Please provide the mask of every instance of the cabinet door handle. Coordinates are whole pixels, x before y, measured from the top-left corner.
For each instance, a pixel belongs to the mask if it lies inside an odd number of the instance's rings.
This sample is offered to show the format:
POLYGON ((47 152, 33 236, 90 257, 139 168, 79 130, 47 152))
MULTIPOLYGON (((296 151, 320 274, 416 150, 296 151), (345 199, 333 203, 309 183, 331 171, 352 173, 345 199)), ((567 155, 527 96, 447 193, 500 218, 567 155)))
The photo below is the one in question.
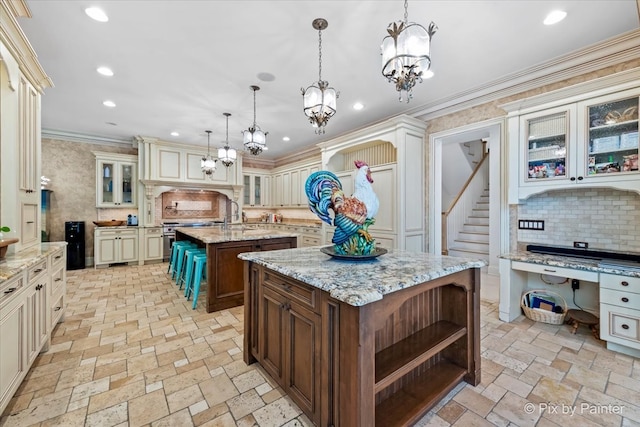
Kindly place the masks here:
POLYGON ((579 176, 577 179, 580 181, 584 179, 583 176, 579 176))
POLYGON ((14 292, 17 288, 13 287, 14 288, 10 288, 4 291, 4 294, 9 294, 14 292))
POLYGON ((557 271, 553 269, 549 269, 545 268, 543 270, 547 272, 555 272, 557 271))
POLYGON ((62 280, 61 278, 57 278, 56 277, 55 282, 58 282, 62 280))
POLYGON ((33 224, 35 222, 33 221, 28 221, 25 223, 29 224, 33 224))
POLYGON ((629 328, 630 327, 626 324, 623 324, 621 325, 622 329, 628 330, 629 328))
POLYGON ((58 311, 63 307, 57 306, 59 307, 55 307, 54 311, 58 311))
POLYGON ((35 274, 37 274, 41 272, 42 271, 44 270, 41 269, 37 269, 32 272, 35 274))
POLYGON ((622 281, 621 284, 621 285, 626 287, 627 286, 630 284, 626 281, 622 281))
POLYGON ((577 179, 575 177, 571 177, 570 179, 571 181, 575 181, 577 179))
POLYGON ((626 303, 630 300, 626 297, 623 297, 622 296, 621 301, 626 303))
POLYGON ((56 260, 61 258, 63 256, 61 255, 55 257, 56 260))

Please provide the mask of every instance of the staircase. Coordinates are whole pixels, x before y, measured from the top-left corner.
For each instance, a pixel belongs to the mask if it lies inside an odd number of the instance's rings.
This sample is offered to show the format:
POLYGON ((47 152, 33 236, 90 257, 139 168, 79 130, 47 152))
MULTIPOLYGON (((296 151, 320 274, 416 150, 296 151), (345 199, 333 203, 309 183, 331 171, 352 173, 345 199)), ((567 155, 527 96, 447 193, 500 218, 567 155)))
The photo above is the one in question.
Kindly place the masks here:
POLYGON ((456 256, 489 260, 489 190, 485 189, 475 202, 470 214, 467 216, 461 229, 457 232, 448 249, 448 254, 452 256, 456 256))

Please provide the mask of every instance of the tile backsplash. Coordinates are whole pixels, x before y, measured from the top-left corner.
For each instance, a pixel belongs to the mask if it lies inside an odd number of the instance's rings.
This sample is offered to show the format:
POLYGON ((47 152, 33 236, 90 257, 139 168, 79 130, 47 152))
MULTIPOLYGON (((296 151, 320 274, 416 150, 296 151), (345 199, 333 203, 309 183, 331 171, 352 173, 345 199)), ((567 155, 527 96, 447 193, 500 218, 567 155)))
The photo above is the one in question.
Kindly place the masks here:
POLYGON ((640 252, 640 195, 635 192, 606 188, 591 189, 559 190, 532 196, 517 208, 517 219, 538 220, 545 220, 545 229, 541 231, 517 230, 518 242, 533 243, 558 246, 572 246, 574 241, 588 242, 590 248, 620 251, 640 252))

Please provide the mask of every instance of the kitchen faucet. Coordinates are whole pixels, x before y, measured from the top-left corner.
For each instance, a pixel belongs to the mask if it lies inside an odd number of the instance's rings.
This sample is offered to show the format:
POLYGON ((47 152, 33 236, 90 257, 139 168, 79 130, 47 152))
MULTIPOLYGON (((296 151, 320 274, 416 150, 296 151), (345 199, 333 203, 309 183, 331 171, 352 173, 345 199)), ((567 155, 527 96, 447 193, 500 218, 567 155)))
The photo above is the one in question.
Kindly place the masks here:
POLYGON ((222 227, 227 228, 229 224, 229 217, 231 217, 231 221, 239 219, 240 215, 240 211, 239 206, 237 202, 230 199, 227 199, 227 203, 225 209, 224 222, 222 227), (235 204, 236 210, 234 214, 233 212, 233 207, 235 204))

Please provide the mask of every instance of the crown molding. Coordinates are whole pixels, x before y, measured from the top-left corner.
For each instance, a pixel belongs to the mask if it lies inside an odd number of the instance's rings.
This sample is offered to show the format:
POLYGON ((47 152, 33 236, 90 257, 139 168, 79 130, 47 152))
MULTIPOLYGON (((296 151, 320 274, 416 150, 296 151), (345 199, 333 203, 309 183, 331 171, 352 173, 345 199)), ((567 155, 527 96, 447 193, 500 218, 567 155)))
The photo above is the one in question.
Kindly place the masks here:
POLYGON ((550 84, 556 83, 591 72, 596 71, 631 60, 640 58, 640 30, 635 30, 619 36, 590 46, 572 53, 506 76, 483 85, 421 106, 407 113, 412 116, 425 121, 474 107, 485 103, 515 95, 550 84))
POLYGON ((61 140, 72 142, 76 142, 94 144, 105 145, 123 148, 137 148, 137 141, 91 135, 42 128, 41 138, 61 140))
POLYGON ((38 61, 36 53, 18 23, 16 17, 31 17, 31 13, 25 1, 23 0, 0 0, 0 42, 5 46, 9 53, 18 64, 22 72, 39 93, 43 93, 45 88, 54 86, 52 81, 46 73, 38 61))

